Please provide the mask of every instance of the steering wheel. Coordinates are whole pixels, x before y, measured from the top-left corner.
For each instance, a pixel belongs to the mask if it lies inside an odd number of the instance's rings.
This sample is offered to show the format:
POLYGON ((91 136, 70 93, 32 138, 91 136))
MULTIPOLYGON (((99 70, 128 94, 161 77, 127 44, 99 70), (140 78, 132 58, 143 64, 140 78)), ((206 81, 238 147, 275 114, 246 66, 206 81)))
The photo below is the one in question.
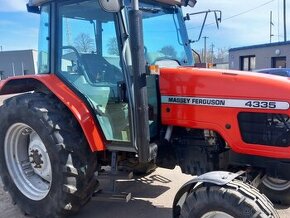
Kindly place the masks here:
MULTIPOLYGON (((77 69, 77 73, 79 73, 83 74, 84 71, 83 66, 83 65, 80 54, 79 53, 75 47, 71 46, 63 46, 62 45, 61 50, 66 50, 64 49, 71 50, 75 53, 76 57, 76 63, 77 69)), ((67 54, 69 54, 68 52, 67 54)))

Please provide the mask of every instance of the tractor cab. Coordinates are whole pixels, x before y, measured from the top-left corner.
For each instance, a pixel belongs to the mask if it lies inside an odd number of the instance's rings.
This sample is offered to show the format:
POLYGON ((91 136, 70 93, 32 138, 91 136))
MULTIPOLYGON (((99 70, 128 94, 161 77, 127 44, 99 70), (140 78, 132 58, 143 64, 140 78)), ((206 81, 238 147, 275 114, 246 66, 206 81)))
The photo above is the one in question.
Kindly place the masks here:
POLYGON ((91 109, 110 149, 136 151, 143 144, 146 155, 146 160, 153 158, 148 156, 148 148, 157 136, 160 121, 158 101, 158 76, 146 74, 145 68, 151 65, 168 66, 193 65, 193 59, 180 5, 171 2, 161 1, 144 1, 139 4, 140 18, 143 25, 136 24, 135 18, 130 18, 130 11, 134 11, 131 1, 126 1, 121 5, 120 10, 110 11, 112 7, 101 0, 83 0, 79 1, 56 1, 45 3, 34 3, 34 7, 40 5, 40 14, 41 18, 39 44, 38 74, 54 73, 87 103, 91 109), (139 36, 144 38, 144 44, 141 49, 137 48, 137 55, 132 47, 136 46, 136 40, 139 36), (141 83, 143 87, 142 96, 139 94, 141 83), (141 134, 142 142, 136 142, 141 134), (139 78, 140 74, 145 80, 139 78), (141 127, 135 127, 141 123, 141 127), (136 66, 139 65, 136 72, 136 66))

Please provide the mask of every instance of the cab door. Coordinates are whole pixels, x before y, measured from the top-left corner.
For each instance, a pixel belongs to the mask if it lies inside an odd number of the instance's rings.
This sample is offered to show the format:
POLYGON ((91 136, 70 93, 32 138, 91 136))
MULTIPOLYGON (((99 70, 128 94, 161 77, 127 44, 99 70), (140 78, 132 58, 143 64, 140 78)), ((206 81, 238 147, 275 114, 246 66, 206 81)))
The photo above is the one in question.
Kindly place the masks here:
POLYGON ((57 74, 67 82, 72 88, 89 102, 95 114, 96 119, 105 137, 110 144, 125 144, 125 147, 133 147, 131 143, 131 126, 129 116, 129 106, 124 97, 124 89, 121 88, 124 81, 124 73, 120 58, 120 52, 117 35, 118 27, 116 14, 104 12, 95 0, 76 2, 73 1, 58 3, 58 22, 59 28, 58 49, 59 53, 57 74))

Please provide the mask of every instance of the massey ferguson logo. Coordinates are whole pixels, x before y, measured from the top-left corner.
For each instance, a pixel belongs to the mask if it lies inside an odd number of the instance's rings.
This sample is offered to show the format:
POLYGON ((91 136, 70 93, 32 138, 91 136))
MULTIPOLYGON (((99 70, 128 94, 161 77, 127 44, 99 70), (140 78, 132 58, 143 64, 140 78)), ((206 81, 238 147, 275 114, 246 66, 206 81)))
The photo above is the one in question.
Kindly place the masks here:
POLYGON ((208 99, 196 98, 183 98, 169 97, 168 99, 168 103, 177 103, 186 104, 203 105, 212 105, 221 106, 225 106, 226 102, 225 100, 208 99))
POLYGON ((226 99, 210 98, 190 97, 168 96, 162 96, 162 103, 179 104, 184 104, 196 106, 206 106, 221 107, 242 108, 264 109, 281 110, 285 110, 289 109, 289 103, 287 102, 275 101, 259 100, 241 99, 226 99))

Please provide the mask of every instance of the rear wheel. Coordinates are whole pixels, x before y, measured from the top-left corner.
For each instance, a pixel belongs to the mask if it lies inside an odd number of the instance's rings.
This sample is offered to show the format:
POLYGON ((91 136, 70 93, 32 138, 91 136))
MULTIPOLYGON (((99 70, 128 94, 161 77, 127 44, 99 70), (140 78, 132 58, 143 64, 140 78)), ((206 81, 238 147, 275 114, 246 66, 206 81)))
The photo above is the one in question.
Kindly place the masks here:
POLYGON ((266 176, 263 180, 259 187, 260 191, 266 195, 271 201, 278 204, 289 205, 290 205, 290 181, 284 180, 282 180, 268 176, 266 176))
POLYGON ((201 185, 195 188, 187 197, 181 209, 180 217, 185 218, 236 218, 234 217, 244 218, 257 217, 255 218, 269 217, 278 218, 279 216, 276 211, 273 207, 273 205, 265 196, 258 192, 258 190, 254 188, 249 186, 238 180, 234 180, 223 186, 220 186, 211 184, 206 186, 205 185, 201 185))
POLYGON ((37 93, 20 95, 6 100, 0 110, 0 172, 4 186, 11 196, 13 201, 27 214, 37 217, 60 217, 64 215, 76 213, 90 198, 98 183, 94 174, 96 167, 96 155, 90 152, 89 147, 80 127, 68 109, 57 99, 54 96, 37 93))

